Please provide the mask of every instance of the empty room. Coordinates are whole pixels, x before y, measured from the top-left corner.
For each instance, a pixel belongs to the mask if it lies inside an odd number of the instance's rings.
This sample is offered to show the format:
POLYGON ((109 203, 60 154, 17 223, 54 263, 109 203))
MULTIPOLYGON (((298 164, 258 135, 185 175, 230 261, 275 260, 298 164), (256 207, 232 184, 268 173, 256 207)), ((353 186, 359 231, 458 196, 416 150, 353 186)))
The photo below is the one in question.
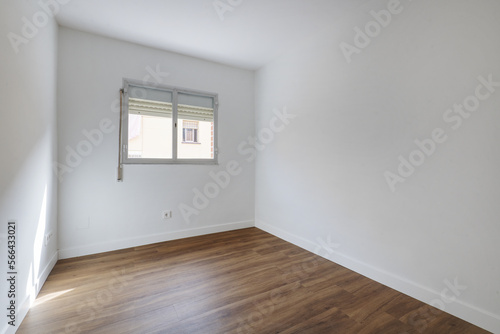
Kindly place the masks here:
POLYGON ((1 0, 0 7, 0 138, 3 147, 0 181, 0 334, 132 333, 239 334, 304 333, 387 334, 500 333, 500 44, 500 2, 495 0, 107 0, 1 0))

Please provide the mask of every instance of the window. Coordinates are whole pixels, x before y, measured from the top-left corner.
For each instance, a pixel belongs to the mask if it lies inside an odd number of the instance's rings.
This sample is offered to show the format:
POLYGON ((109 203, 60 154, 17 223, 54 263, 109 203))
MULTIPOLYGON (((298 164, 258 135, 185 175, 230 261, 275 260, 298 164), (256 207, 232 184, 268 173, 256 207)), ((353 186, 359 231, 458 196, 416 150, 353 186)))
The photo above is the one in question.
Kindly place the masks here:
POLYGON ((122 117, 122 161, 127 164, 182 163, 217 164, 217 95, 213 94, 161 86, 149 86, 129 80, 124 80, 124 99, 122 117))
POLYGON ((198 140, 198 130, 199 122, 197 121, 191 121, 183 120, 183 143, 199 143, 198 140))

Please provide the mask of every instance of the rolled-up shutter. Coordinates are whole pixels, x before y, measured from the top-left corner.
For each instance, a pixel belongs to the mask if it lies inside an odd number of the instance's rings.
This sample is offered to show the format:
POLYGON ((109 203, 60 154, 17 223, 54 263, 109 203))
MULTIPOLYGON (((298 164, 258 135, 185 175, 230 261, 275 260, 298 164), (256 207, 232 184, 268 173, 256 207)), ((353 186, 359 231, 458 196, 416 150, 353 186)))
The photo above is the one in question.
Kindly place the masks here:
MULTIPOLYGON (((148 88, 131 86, 129 93, 128 108, 130 114, 154 116, 159 117, 172 117, 172 92, 148 88)), ((212 97, 190 94, 178 93, 178 119, 214 122, 214 102, 212 97)))
POLYGON ((178 96, 178 118, 181 119, 203 121, 213 122, 214 118, 214 101, 212 97, 203 96, 191 94, 179 93, 178 96))
POLYGON ((134 86, 130 86, 129 91, 128 108, 129 114, 144 115, 160 117, 172 117, 172 107, 173 93, 169 91, 134 86))

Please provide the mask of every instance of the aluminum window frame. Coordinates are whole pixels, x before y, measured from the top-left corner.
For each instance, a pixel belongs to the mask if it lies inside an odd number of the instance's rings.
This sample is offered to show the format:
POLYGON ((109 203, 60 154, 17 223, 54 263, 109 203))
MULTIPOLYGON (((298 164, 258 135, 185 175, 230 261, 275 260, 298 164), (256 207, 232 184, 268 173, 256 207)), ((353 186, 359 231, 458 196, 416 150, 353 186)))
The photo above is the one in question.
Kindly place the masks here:
POLYGON ((149 84, 139 81, 131 79, 123 79, 123 102, 122 106, 121 139, 121 164, 136 165, 144 164, 145 165, 155 165, 159 164, 170 165, 174 164, 199 165, 218 165, 218 108, 219 104, 218 99, 219 94, 196 90, 163 85, 149 84), (153 158, 129 158, 128 155, 129 94, 130 86, 148 89, 152 89, 166 91, 172 93, 172 158, 163 158, 159 159, 153 158), (183 124, 179 124, 177 108, 178 93, 193 95, 197 95, 212 98, 213 102, 214 146, 213 158, 209 159, 181 159, 177 158, 178 138, 178 132, 183 124))

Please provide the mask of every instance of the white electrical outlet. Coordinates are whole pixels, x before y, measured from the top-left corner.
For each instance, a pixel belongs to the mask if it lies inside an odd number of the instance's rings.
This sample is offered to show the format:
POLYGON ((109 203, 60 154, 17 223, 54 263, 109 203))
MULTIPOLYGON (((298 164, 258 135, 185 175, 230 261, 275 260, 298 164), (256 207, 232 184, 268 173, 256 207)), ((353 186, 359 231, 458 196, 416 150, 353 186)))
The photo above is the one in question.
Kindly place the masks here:
POLYGON ((50 232, 46 234, 45 237, 45 246, 47 246, 48 245, 51 238, 53 237, 53 233, 51 232, 50 232))
POLYGON ((163 211, 162 216, 162 218, 166 220, 172 218, 172 211, 168 210, 167 211, 163 211))

